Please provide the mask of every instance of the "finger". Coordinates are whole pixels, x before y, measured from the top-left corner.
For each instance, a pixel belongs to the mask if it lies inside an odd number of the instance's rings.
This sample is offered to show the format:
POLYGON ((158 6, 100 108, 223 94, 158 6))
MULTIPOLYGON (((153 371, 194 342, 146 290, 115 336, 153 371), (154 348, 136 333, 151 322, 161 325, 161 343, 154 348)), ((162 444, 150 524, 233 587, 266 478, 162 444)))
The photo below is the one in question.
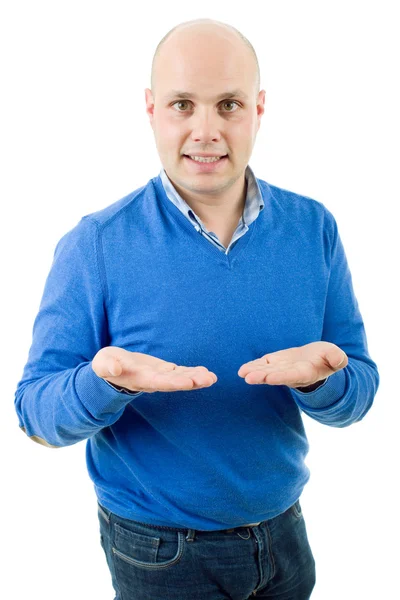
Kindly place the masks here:
POLYGON ((261 369, 268 365, 267 364, 265 360, 260 359, 256 359, 258 360, 251 361, 242 365, 238 371, 238 375, 241 377, 244 377, 249 373, 254 370, 261 369))
POLYGON ((275 372, 284 372, 291 368, 292 362, 286 361, 282 364, 278 364, 274 365, 270 364, 266 365, 267 364, 258 364, 240 371, 240 376, 245 377, 251 373, 262 373, 267 374, 275 372))
POLYGON ((123 372, 122 366, 117 357, 112 355, 112 353, 104 353, 95 357, 92 362, 92 367, 95 372, 99 377, 106 378, 113 376, 118 377, 123 372))
POLYGON ((178 374, 172 377, 167 377, 167 374, 159 374, 155 374, 155 375, 150 382, 149 387, 155 391, 168 391, 191 390, 201 387, 205 387, 212 385, 213 381, 209 379, 206 381, 202 380, 198 383, 195 378, 189 377, 183 374, 178 374))
POLYGON ((153 377, 150 382, 150 388, 156 391, 168 391, 189 390, 193 389, 195 385, 191 378, 188 377, 183 374, 175 374, 172 376, 169 374, 155 373, 153 377))
POLYGON ((215 383, 218 379, 215 373, 211 372, 206 368, 202 366, 191 368, 183 368, 186 370, 180 374, 190 379, 198 386, 209 386, 215 383))
POLYGON ((107 366, 108 370, 110 374, 111 375, 117 377, 121 375, 123 369, 121 364, 116 357, 111 357, 108 359, 107 366))
POLYGON ((333 370, 339 370, 346 366, 348 362, 348 358, 345 352, 338 347, 334 347, 325 354, 325 359, 333 370))
POLYGON ((239 376, 244 377, 249 373, 254 370, 262 369, 266 368, 275 369, 283 366, 285 368, 289 365, 293 363, 293 359, 288 356, 288 350, 284 350, 282 351, 278 351, 274 353, 266 355, 258 359, 249 362, 242 365, 239 370, 238 373, 239 376))
POLYGON ((206 373, 208 374, 202 375, 194 375, 192 376, 192 380, 199 386, 208 386, 206 387, 213 385, 218 379, 217 377, 214 373, 210 372, 206 373))
POLYGON ((190 378, 197 383, 201 384, 205 383, 209 386, 209 382, 215 383, 217 381, 217 377, 214 372, 209 371, 206 367, 202 366, 189 367, 183 366, 175 366, 173 375, 176 376, 177 374, 186 376, 186 377, 190 378))
POLYGON ((245 381, 250 384, 257 384, 264 383, 270 385, 293 385, 297 384, 307 386, 312 379, 312 375, 308 369, 295 368, 268 370, 266 369, 252 372, 246 376, 245 381), (300 384, 299 382, 305 382, 300 384))
POLYGON ((265 383, 266 373, 267 372, 263 371, 259 370, 260 371, 252 371, 245 376, 245 382, 249 384, 258 384, 265 383))

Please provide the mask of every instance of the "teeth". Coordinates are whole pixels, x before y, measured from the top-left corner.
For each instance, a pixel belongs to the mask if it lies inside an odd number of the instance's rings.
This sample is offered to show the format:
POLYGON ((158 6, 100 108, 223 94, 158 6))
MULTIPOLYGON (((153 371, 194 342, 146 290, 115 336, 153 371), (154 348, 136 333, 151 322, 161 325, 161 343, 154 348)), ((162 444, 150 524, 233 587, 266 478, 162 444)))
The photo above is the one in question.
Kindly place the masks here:
POLYGON ((190 158, 198 162, 203 162, 207 163, 214 162, 218 161, 221 157, 204 157, 190 156, 190 158))

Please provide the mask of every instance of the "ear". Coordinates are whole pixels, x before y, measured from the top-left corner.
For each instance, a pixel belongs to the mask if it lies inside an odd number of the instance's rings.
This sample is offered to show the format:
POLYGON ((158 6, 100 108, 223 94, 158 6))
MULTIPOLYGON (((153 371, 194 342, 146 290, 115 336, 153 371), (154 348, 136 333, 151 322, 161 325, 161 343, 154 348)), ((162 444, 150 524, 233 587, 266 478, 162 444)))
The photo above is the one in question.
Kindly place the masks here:
POLYGON ((258 126, 257 131, 259 130, 261 123, 261 118, 265 111, 265 94, 266 94, 265 90, 261 90, 259 93, 257 103, 257 112, 258 126))
POLYGON ((146 87, 145 91, 146 113, 148 114, 150 121, 150 123, 153 127, 154 111, 154 100, 153 95, 151 89, 147 88, 146 87))

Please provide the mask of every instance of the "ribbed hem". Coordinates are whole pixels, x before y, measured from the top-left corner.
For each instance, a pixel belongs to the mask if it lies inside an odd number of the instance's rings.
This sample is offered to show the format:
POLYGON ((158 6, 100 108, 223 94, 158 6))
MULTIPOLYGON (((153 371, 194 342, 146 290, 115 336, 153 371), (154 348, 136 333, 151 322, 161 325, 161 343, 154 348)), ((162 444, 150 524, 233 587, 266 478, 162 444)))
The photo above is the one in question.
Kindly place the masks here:
POLYGON ((293 397, 300 408, 304 407, 306 409, 313 408, 317 409, 326 408, 336 403, 343 395, 345 390, 346 382, 345 368, 344 368, 328 377, 326 382, 314 391, 310 392, 302 392, 298 389, 290 388, 293 397))
MULTIPOLYGON (((93 371, 91 362, 85 365, 78 370, 75 381, 76 391, 82 403, 89 412, 96 418, 100 418, 109 413, 115 414, 126 406, 132 399, 130 394, 115 389, 93 371)), ((133 395, 137 396, 143 393, 143 391, 133 395)))

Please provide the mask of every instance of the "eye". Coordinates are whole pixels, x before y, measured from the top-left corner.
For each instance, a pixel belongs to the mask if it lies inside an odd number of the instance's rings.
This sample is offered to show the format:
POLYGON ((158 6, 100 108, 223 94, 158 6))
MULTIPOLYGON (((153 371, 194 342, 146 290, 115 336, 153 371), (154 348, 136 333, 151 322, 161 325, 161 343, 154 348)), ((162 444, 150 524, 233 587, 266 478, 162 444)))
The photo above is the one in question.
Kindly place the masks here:
MULTIPOLYGON (((220 104, 231 104, 237 106, 235 107, 239 107, 239 106, 238 102, 229 100, 225 101, 224 101, 220 104)), ((177 104, 188 104, 189 101, 185 100, 181 100, 173 103, 172 106, 176 105, 177 104)), ((235 110, 232 110, 224 111, 229 113, 236 112, 236 108, 235 110)), ((187 111, 179 110, 176 112, 185 112, 187 111)))
MULTIPOLYGON (((189 102, 185 100, 181 100, 183 101, 177 101, 171 105, 174 106, 176 104, 186 104, 189 102)), ((178 110, 178 112, 184 112, 179 110, 178 110)))
MULTIPOLYGON (((236 101, 232 101, 228 100, 229 101, 224 101, 223 104, 229 104, 227 105, 231 104, 236 106, 237 108, 239 105, 236 101)), ((234 110, 230 110, 226 112, 235 112, 236 110, 236 109, 234 110)))

